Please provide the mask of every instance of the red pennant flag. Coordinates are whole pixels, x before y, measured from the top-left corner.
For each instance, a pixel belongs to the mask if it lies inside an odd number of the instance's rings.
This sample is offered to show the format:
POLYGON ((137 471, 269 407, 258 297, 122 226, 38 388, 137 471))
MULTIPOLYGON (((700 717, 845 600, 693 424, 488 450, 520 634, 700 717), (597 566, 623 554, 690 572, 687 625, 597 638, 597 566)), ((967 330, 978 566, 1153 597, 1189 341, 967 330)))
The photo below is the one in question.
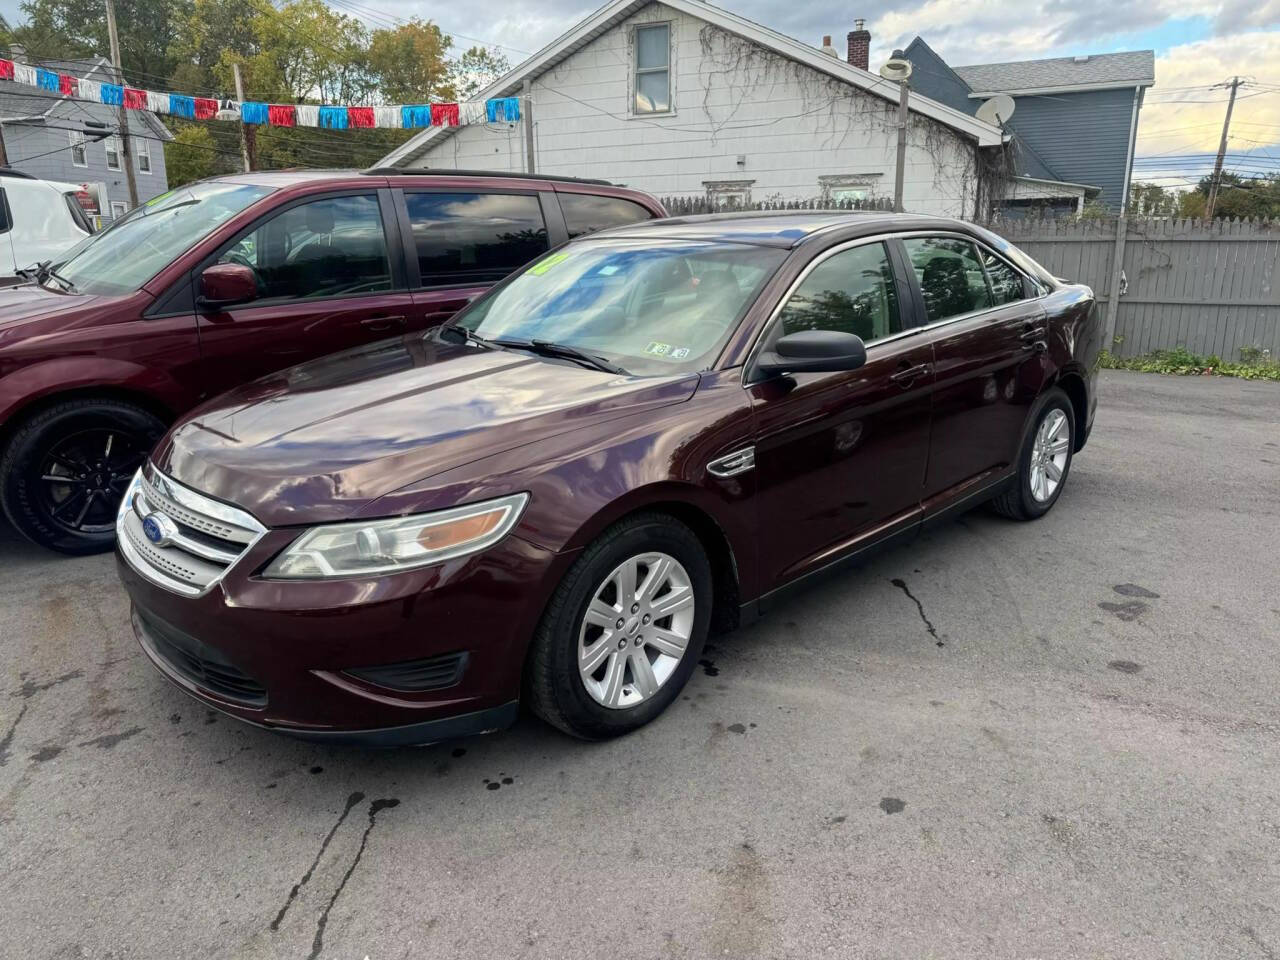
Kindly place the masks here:
POLYGON ((145 90, 125 87, 123 93, 123 105, 129 109, 145 109, 147 104, 147 98, 145 90))
POLYGON ((452 126, 459 125, 460 120, 459 113, 459 105, 455 103, 431 104, 431 126, 452 126))
POLYGON ((219 106, 216 99, 198 97, 194 99, 194 112, 196 119, 206 120, 214 118, 219 106))
POLYGON ((76 80, 73 76, 66 74, 59 74, 59 90, 62 95, 70 97, 74 97, 78 91, 78 85, 76 80))
POLYGON ((373 107, 365 107, 349 106, 347 109, 349 127, 356 128, 371 128, 375 126, 375 116, 373 107))
POLYGON ((294 105, 269 104, 268 109, 268 121, 270 125, 291 127, 296 126, 296 110, 294 105))
POLYGON ((14 65, 13 61, 5 59, 0 59, 0 79, 5 79, 10 80, 14 79, 14 65))

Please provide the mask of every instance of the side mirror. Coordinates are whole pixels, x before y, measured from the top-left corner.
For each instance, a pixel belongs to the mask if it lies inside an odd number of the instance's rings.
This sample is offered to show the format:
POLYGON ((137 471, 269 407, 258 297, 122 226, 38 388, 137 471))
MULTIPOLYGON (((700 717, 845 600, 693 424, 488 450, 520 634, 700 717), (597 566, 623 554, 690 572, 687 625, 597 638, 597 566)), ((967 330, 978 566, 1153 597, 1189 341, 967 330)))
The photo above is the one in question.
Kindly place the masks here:
POLYGON ((256 278, 252 269, 246 265, 231 263, 220 263, 209 266, 201 274, 199 280, 199 304, 203 307, 220 308, 255 300, 258 295, 258 287, 256 278))
POLYGON ((757 361, 757 368, 765 374, 808 372, 833 372, 857 369, 866 363, 866 348, 861 338, 853 334, 827 330, 813 330, 793 333, 776 340, 772 351, 762 352, 757 361))

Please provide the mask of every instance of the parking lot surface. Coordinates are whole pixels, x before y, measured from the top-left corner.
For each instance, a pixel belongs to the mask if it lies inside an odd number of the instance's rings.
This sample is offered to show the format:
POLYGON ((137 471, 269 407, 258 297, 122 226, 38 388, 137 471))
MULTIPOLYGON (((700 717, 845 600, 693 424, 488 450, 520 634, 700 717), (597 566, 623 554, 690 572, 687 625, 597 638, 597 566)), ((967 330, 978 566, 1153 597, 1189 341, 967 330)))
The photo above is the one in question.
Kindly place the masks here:
POLYGON ((191 701, 154 672, 134 642, 111 556, 64 560, 0 533, 0 956, 28 958, 771 957, 1280 957, 1280 388, 1231 380, 1105 374, 1096 429, 1053 512, 1038 523, 1016 524, 979 510, 798 596, 757 625, 717 639, 682 697, 660 721, 615 743, 580 744, 528 718, 506 733, 426 748, 379 752, 313 746, 243 726, 191 701))

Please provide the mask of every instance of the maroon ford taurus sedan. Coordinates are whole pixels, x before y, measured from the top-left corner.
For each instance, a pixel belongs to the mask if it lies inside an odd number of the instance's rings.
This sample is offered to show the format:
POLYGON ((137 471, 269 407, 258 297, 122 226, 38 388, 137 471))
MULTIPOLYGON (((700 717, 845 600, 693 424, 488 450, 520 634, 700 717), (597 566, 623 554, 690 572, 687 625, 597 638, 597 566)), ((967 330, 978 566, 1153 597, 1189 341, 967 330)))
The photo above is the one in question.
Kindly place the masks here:
POLYGON ((250 723, 325 740, 414 744, 506 726, 521 699, 559 728, 589 739, 622 734, 658 716, 689 679, 707 634, 765 610, 783 591, 955 510, 989 501, 1013 519, 1036 519, 1052 508, 1092 424, 1100 330, 1092 291, 1058 281, 1002 239, 962 222, 899 215, 813 213, 677 219, 608 230, 546 254, 435 332, 402 337, 289 369, 213 400, 173 427, 135 479, 118 517, 120 566, 140 643, 161 672, 200 700, 250 723))

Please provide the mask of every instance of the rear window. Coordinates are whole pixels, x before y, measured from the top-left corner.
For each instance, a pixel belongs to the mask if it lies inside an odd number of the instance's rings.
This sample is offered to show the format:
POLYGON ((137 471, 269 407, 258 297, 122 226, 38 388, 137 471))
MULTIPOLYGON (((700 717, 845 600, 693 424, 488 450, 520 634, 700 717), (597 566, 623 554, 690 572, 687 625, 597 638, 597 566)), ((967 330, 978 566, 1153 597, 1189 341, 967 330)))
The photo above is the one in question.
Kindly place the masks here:
POLYGON ((537 196, 525 194, 446 193, 406 192, 405 196, 423 287, 496 282, 548 250, 548 234, 537 196))
POLYGON ((610 227, 639 222, 652 219, 652 214, 640 204, 622 198, 576 193, 557 193, 565 219, 569 237, 573 238, 610 227))

